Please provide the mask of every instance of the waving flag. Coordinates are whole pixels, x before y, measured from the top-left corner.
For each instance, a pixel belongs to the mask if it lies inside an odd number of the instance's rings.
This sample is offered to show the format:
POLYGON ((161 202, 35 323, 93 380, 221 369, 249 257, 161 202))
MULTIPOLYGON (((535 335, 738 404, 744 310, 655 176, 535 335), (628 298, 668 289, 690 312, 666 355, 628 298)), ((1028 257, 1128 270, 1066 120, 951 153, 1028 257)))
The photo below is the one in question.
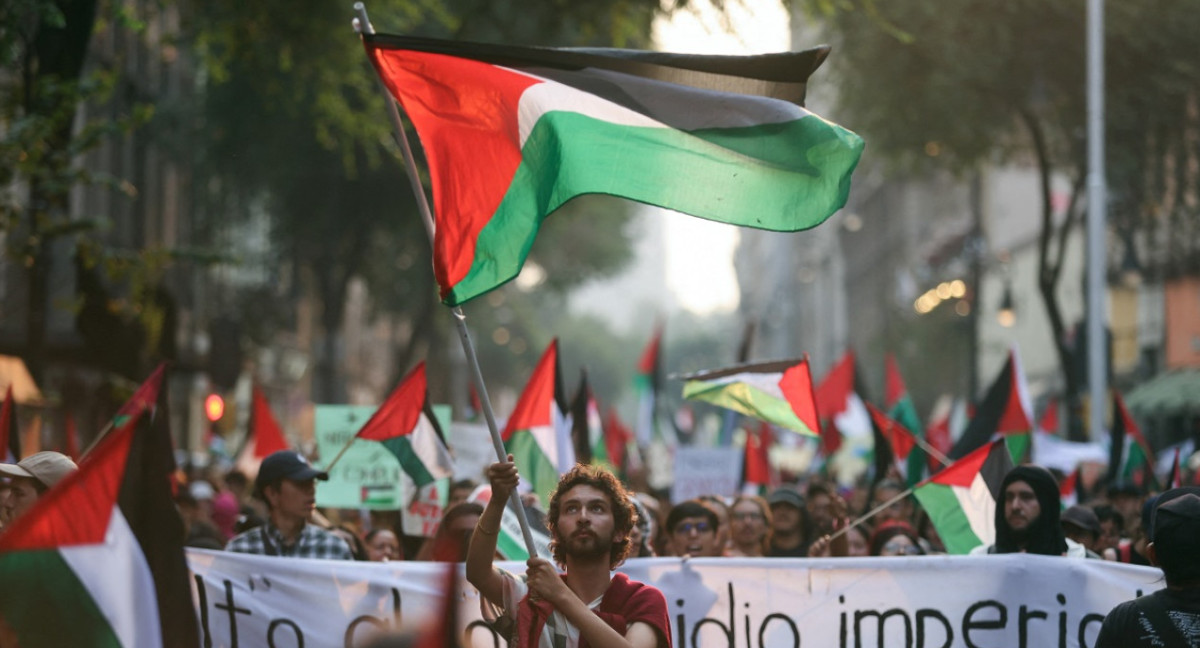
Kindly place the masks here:
POLYGON ((145 407, 103 438, 75 472, 42 496, 31 510, 0 535, 0 614, 21 646, 197 646, 199 636, 183 551, 184 528, 171 497, 169 479, 174 466, 165 407, 159 407, 152 421, 145 407))
MULTIPOLYGON (((502 436, 507 452, 513 454, 519 472, 546 505, 560 475, 561 431, 565 426, 558 372, 557 340, 552 340, 537 365, 506 424, 502 436)), ((566 444, 571 444, 567 435, 566 444)))
POLYGON ((255 385, 252 390, 252 406, 247 435, 236 462, 237 469, 252 480, 258 472, 262 460, 276 451, 290 449, 290 445, 287 441, 280 426, 271 411, 269 403, 259 388, 255 385))
POLYGON ((572 440, 577 463, 596 464, 612 468, 606 443, 598 404, 589 385, 586 369, 582 369, 580 383, 571 405, 572 440))
POLYGON ((683 398, 704 401, 810 436, 817 436, 819 427, 816 406, 808 360, 804 359, 753 364, 720 370, 702 372, 684 376, 683 398))
POLYGON ((963 434, 950 453, 951 458, 960 458, 987 443, 995 435, 1021 434, 1028 435, 1033 430, 1033 414, 1025 378, 1016 350, 1010 350, 1008 359, 987 392, 983 401, 975 413, 963 434))
POLYGON ((832 456, 842 445, 844 437, 865 437, 871 435, 871 420, 857 389, 855 354, 849 350, 830 370, 816 388, 816 399, 819 416, 823 424, 821 431, 822 449, 827 457, 832 456))
POLYGON ((637 394, 637 417, 634 423, 637 442, 645 447, 655 440, 658 423, 657 410, 657 401, 662 382, 661 351, 663 325, 660 320, 655 325, 651 338, 643 350, 639 360, 634 380, 634 387, 637 394))
POLYGON ((633 433, 619 418, 616 408, 610 406, 607 415, 602 421, 604 444, 609 463, 617 474, 622 476, 626 474, 628 459, 633 457, 637 449, 636 443, 631 446, 633 439, 633 433))
POLYGON ((915 486, 919 481, 923 464, 918 465, 916 473, 912 472, 912 465, 909 460, 914 452, 919 450, 917 442, 913 434, 900 423, 868 403, 866 405, 872 421, 873 432, 875 439, 874 450, 875 458, 876 480, 883 480, 893 465, 904 475, 909 486, 915 486))
POLYGON ((770 448, 774 445, 774 439, 769 424, 764 421, 759 424, 757 430, 747 429, 744 453, 742 488, 744 494, 766 495, 768 491, 777 486, 779 481, 777 474, 772 470, 769 459, 770 448))
POLYGON ((428 161, 436 213, 435 272, 444 302, 457 305, 516 277, 544 218, 573 197, 591 193, 609 194, 715 221, 778 231, 798 231, 819 225, 846 202, 850 177, 864 146, 858 136, 802 108, 806 80, 828 53, 827 49, 749 57, 676 55, 622 50, 574 50, 490 45, 368 34, 363 43, 382 80, 414 123, 428 161))
POLYGON ((1119 392, 1112 390, 1113 418, 1111 429, 1111 452, 1108 477, 1110 483, 1122 482, 1135 484, 1144 488, 1150 486, 1155 477, 1152 468, 1155 464, 1154 454, 1143 434, 1129 412, 1119 392))
MULTIPOLYGON (((914 403, 909 393, 893 354, 888 353, 885 359, 885 406, 888 416, 897 422, 914 437, 924 436, 922 424, 914 403)), ((909 486, 913 486, 923 478, 928 460, 926 453, 920 446, 916 446, 907 456, 905 470, 909 486)))
POLYGON ((1012 457, 1002 437, 975 450, 934 475, 915 489, 914 496, 929 515, 948 553, 953 554, 966 554, 976 546, 993 543, 995 538, 995 508, 1001 500, 1000 488, 1004 477, 1013 466, 1012 457))
POLYGON ((407 374, 380 407, 356 434, 358 438, 380 442, 397 458, 405 475, 418 487, 423 487, 439 479, 453 476, 453 460, 428 399, 425 364, 422 360, 407 374))

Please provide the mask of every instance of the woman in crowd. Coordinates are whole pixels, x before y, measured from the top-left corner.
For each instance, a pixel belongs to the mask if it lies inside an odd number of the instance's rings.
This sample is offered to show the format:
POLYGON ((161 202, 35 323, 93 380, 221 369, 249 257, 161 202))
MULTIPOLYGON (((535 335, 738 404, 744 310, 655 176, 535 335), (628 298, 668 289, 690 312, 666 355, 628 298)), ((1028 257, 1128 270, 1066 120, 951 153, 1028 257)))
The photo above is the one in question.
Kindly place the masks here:
POLYGON ((386 562, 404 559, 403 558, 398 537, 392 530, 385 528, 376 528, 367 533, 365 537, 366 552, 369 560, 376 562, 386 562))
POLYGON ((879 526, 871 536, 870 545, 870 552, 872 556, 903 556, 924 555, 925 553, 921 546, 919 537, 915 531, 908 523, 897 520, 889 520, 879 526))

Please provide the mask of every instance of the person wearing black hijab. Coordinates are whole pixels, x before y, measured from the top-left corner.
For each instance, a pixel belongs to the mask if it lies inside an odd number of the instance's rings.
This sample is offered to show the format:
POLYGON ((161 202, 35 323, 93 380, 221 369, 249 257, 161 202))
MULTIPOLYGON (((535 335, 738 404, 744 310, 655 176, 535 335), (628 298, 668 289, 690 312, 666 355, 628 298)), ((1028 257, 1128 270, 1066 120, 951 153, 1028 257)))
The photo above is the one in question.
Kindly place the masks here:
POLYGON ((1002 482, 1001 500, 996 503, 995 518, 995 544, 987 547, 986 552, 998 554, 1017 553, 1080 557, 1086 556, 1086 550, 1080 545, 1066 539, 1060 523, 1061 502, 1057 481, 1047 469, 1034 465, 1021 465, 1008 472, 1002 482))

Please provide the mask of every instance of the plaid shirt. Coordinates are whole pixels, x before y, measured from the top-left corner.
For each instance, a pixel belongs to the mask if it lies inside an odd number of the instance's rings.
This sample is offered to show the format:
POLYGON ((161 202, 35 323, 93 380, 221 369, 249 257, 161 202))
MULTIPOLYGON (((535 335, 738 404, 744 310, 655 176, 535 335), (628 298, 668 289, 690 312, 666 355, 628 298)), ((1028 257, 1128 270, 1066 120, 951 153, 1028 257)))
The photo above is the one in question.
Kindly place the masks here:
POLYGON ((344 540, 330 532, 310 524, 306 524, 296 542, 291 545, 285 544, 281 533, 273 524, 269 524, 249 530, 232 538, 224 549, 231 552, 273 556, 345 560, 354 560, 351 551, 344 540))

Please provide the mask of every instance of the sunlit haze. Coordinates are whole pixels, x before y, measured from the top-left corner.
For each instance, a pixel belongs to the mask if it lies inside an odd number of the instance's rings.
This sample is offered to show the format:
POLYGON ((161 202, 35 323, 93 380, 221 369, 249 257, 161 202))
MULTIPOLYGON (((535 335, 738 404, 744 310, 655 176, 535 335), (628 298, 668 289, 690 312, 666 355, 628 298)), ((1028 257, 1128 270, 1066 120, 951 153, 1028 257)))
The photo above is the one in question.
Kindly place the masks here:
MULTIPOLYGON (((663 211, 648 209, 656 212, 649 216, 664 218, 666 284, 681 307, 700 314, 734 309, 738 305, 739 295, 733 264, 733 256, 739 237, 736 227, 663 211)), ((699 0, 688 10, 678 10, 668 19, 658 19, 654 25, 654 36, 658 49, 672 52, 714 54, 752 54, 788 50, 790 41, 788 13, 779 3, 768 0, 728 0, 724 17, 706 0, 699 0)))

